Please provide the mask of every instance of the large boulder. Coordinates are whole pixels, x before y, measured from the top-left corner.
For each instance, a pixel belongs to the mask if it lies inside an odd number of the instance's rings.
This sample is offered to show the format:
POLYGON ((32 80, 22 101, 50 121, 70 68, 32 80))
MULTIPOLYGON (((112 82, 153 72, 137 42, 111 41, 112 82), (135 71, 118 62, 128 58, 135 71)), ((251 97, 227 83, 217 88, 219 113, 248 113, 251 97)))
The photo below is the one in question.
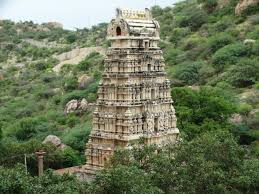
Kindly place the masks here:
POLYGON ((57 147, 61 146, 62 142, 61 142, 60 138, 54 135, 49 135, 44 139, 43 144, 51 143, 56 147, 57 147))
POLYGON ((56 148, 58 148, 62 150, 64 150, 67 146, 61 142, 60 138, 54 135, 48 135, 44 140, 42 143, 45 144, 49 143, 53 144, 56 148))
POLYGON ((259 109, 254 109, 250 111, 249 115, 253 117, 257 115, 259 113, 259 109))
POLYGON ((259 0, 240 0, 235 9, 235 14, 237 15, 241 15, 248 7, 257 5, 258 3, 259 5, 259 0))
POLYGON ((257 41, 253 39, 246 39, 242 42, 244 42, 244 44, 249 45, 249 44, 253 44, 257 41))
POLYGON ((84 97, 80 102, 80 100, 76 100, 74 99, 70 101, 66 104, 64 112, 67 114, 72 113, 76 111, 84 112, 88 110, 90 105, 84 97))
POLYGON ((86 74, 83 75, 78 78, 79 88, 86 88, 87 85, 93 81, 93 78, 89 76, 86 74))
POLYGON ((78 102, 78 101, 74 99, 70 101, 66 104, 65 108, 65 112, 66 114, 71 113, 76 111, 79 103, 78 102))
POLYGON ((243 118, 240 114, 234 113, 236 114, 233 114, 229 120, 231 123, 237 124, 241 124, 243 122, 243 118))
POLYGON ((86 99, 84 98, 83 98, 80 103, 79 107, 77 108, 82 112, 83 112, 87 111, 88 107, 88 103, 86 99))

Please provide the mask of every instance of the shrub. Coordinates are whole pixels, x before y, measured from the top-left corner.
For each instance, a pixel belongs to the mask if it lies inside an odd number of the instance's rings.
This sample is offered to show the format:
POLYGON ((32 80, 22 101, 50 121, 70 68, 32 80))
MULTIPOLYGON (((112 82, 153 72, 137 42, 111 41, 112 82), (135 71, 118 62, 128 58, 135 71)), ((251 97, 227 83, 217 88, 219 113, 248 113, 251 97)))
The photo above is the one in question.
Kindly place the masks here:
POLYGON ((69 34, 71 35, 67 35, 65 39, 66 39, 66 40, 69 44, 73 43, 77 40, 77 36, 74 34, 69 34))
POLYGON ((209 38, 208 45, 209 49, 209 53, 213 53, 217 51, 219 49, 227 45, 232 43, 234 39, 233 38, 233 37, 226 33, 220 33, 215 35, 214 35, 209 38))
POLYGON ((176 112, 178 120, 178 124, 182 131, 187 134, 188 139, 192 139, 197 135, 204 132, 214 128, 221 130, 227 128, 226 124, 227 120, 235 111, 236 107, 228 93, 224 92, 224 90, 219 88, 206 87, 202 87, 196 90, 189 88, 174 88, 172 91, 172 98, 174 99, 175 103, 176 112), (207 124, 209 120, 210 125, 207 124))
POLYGON ((199 47, 200 49, 205 42, 206 44, 206 39, 202 37, 198 36, 193 36, 187 39, 183 42, 183 50, 193 50, 195 49, 200 50, 199 47))
POLYGON ((243 59, 239 61, 236 66, 232 67, 228 73, 228 76, 227 81, 230 82, 233 86, 240 87, 246 87, 255 84, 257 80, 258 82, 259 76, 259 63, 255 60, 247 59, 243 59))
POLYGON ((63 96, 62 97, 61 101, 63 106, 64 107, 68 101, 69 102, 71 100, 75 99, 79 99, 78 100, 86 97, 87 96, 87 92, 84 90, 77 90, 75 91, 74 91, 63 96))
POLYGON ((255 25, 259 24, 259 15, 252 15, 254 16, 250 16, 249 19, 253 25, 255 25))
POLYGON ((99 65, 103 64, 103 56, 102 56, 97 52, 93 52, 91 53, 82 61, 77 65, 77 69, 80 71, 89 71, 95 68, 101 68, 101 66, 99 65))
POLYGON ((214 30, 210 33, 214 33, 215 31, 218 32, 222 32, 226 30, 228 28, 232 27, 233 25, 233 20, 234 18, 230 16, 226 15, 223 17, 214 24, 212 29, 210 30, 214 30))
POLYGON ((203 7, 208 13, 213 12, 216 8, 218 4, 218 1, 216 0, 198 0, 198 3, 203 3, 203 7))
POLYGON ((258 40, 253 44, 252 49, 252 54, 257 55, 255 56, 259 56, 259 40, 258 40))
POLYGON ((71 76, 67 77, 64 81, 63 85, 65 90, 67 91, 71 91, 77 89, 78 85, 78 81, 76 77, 74 76, 71 76))
POLYGON ((245 116, 247 116, 252 109, 252 106, 246 103, 243 103, 238 106, 238 110, 237 111, 241 114, 245 116))
POLYGON ((66 118, 66 124, 71 128, 75 126, 76 124, 80 123, 80 120, 78 116, 77 118, 77 116, 73 114, 69 114, 66 118))
POLYGON ((21 120, 20 120, 15 127, 15 137, 19 140, 27 140, 33 137, 37 133, 36 129, 36 125, 40 124, 39 123, 38 121, 32 118, 25 118, 21 120))
POLYGON ((51 73, 47 72, 49 73, 45 73, 41 75, 41 77, 42 81, 46 83, 50 83, 58 79, 58 77, 55 73, 51 73))
POLYGON ((241 43, 234 43, 236 44, 231 44, 224 47, 220 49, 215 53, 213 54, 212 59, 213 66, 215 67, 218 72, 222 71, 225 67, 227 65, 235 65, 238 61, 239 57, 247 55, 250 53, 250 49, 245 45, 241 43))
POLYGON ((256 24, 253 28, 253 30, 248 33, 247 34, 247 38, 251 39, 255 39, 255 40, 259 39, 259 26, 257 25, 256 24))
POLYGON ((63 140, 65 144, 71 146, 72 148, 81 152, 84 152, 85 150, 85 143, 88 142, 89 135, 92 127, 91 125, 92 124, 88 122, 81 125, 78 125, 73 128, 67 132, 68 133, 63 134, 63 140))
POLYGON ((197 30, 200 27, 205 23, 207 22, 208 18, 207 13, 200 9, 195 6, 190 6, 186 8, 183 11, 182 15, 174 17, 176 18, 176 23, 181 27, 189 27, 193 30, 197 30))
POLYGON ((183 38, 190 34, 190 30, 187 26, 186 28, 174 28, 172 32, 171 31, 169 41, 173 43, 177 43, 176 44, 183 38))
POLYGON ((172 47, 168 48, 167 48, 164 54, 165 61, 167 65, 171 66, 175 65, 180 62, 184 60, 180 58, 184 55, 183 51, 182 51, 178 49, 176 49, 172 47))
POLYGON ((196 62, 192 63, 190 61, 188 65, 183 65, 183 67, 176 71, 175 76, 177 78, 180 80, 181 80, 186 84, 191 85, 196 83, 199 79, 199 68, 201 67, 201 63, 200 62, 196 62))
POLYGON ((40 91, 38 94, 39 97, 41 98, 48 99, 54 96, 56 93, 53 89, 45 89, 47 90, 40 91))

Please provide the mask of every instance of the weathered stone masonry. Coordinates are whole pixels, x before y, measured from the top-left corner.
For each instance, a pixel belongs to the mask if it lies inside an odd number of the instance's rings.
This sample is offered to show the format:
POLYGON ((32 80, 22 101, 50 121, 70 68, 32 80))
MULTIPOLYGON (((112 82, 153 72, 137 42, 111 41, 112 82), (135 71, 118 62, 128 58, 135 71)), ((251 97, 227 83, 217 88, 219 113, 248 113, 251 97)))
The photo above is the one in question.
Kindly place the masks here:
POLYGON ((175 111, 172 105, 172 101, 170 93, 170 81, 166 79, 165 64, 161 50, 158 46, 159 38, 159 25, 157 21, 153 19, 149 10, 141 11, 124 10, 118 9, 116 18, 112 20, 108 27, 108 37, 111 41, 111 46, 107 52, 107 57, 105 60, 105 71, 99 86, 97 102, 93 117, 93 128, 91 133, 89 142, 87 143, 85 153, 87 162, 78 173, 79 176, 92 175, 98 170, 102 169, 114 151, 118 146, 128 148, 142 137, 147 144, 154 144, 161 145, 170 142, 175 142, 178 136, 179 132, 176 126, 176 120, 175 111))

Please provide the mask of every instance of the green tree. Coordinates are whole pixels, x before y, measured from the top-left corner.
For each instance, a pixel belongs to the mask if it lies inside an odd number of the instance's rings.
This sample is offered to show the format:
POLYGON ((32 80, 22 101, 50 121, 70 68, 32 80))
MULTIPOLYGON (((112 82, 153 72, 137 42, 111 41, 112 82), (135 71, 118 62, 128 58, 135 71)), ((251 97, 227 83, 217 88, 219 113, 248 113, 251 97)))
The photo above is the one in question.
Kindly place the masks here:
POLYGON ((77 40, 77 36, 75 34, 71 34, 66 36, 66 41, 71 44, 72 43, 73 43, 77 40))
POLYGON ((246 87, 255 84, 259 79, 259 64, 256 60, 246 59, 241 59, 237 64, 236 66, 232 67, 228 73, 228 76, 227 81, 231 83, 233 86, 240 87, 246 87))
POLYGON ((146 193, 153 194, 158 194, 163 192, 156 187, 151 184, 151 181, 144 171, 136 167, 132 166, 129 167, 121 165, 119 165, 115 167, 117 168, 113 168, 98 174, 96 178, 91 186, 90 192, 92 193, 101 194, 122 194, 126 193, 131 194, 148 194, 146 193))
POLYGON ((175 73, 175 77, 184 82, 184 83, 188 85, 192 85, 198 82, 199 78, 199 70, 202 64, 199 62, 190 63, 191 64, 185 65, 177 71, 175 73))
POLYGON ((227 121, 231 114, 235 113, 236 106, 228 95, 223 90, 219 88, 206 87, 202 87, 199 89, 195 90, 188 88, 174 88, 172 91, 172 98, 174 99, 179 128, 187 134, 187 138, 191 139, 201 133, 205 132, 206 130, 213 129, 213 127, 209 127, 206 129, 202 126, 209 120, 214 122, 214 126, 218 122, 219 128, 225 129, 227 125, 227 121))
POLYGON ((133 149, 124 151, 118 150, 110 162, 110 168, 101 172, 91 186, 96 193, 121 193, 125 192, 130 193, 133 191, 137 193, 150 193, 159 192, 158 187, 164 194, 175 193, 242 193, 255 193, 258 186, 258 182, 257 178, 259 174, 256 168, 258 168, 258 161, 250 160, 244 162, 245 150, 239 146, 230 132, 217 130, 215 131, 207 132, 190 141, 183 140, 175 144, 169 144, 163 147, 150 146, 144 145, 133 146, 133 149), (153 188, 150 190, 145 190, 148 188, 153 188), (138 187, 142 184, 142 188, 138 187))
POLYGON ((198 3, 202 3, 203 4, 203 8, 209 13, 214 11, 216 8, 218 4, 218 1, 216 0, 198 0, 198 3))
POLYGON ((234 40, 232 36, 226 33, 218 33, 220 34, 216 34, 212 36, 208 39, 209 41, 208 40, 209 53, 214 53, 219 49, 227 45, 232 43, 233 41, 234 43, 234 40))
POLYGON ((212 57, 212 61, 213 65, 217 71, 218 72, 222 72, 223 69, 228 65, 235 65, 238 61, 239 57, 247 55, 249 52, 249 50, 247 46, 241 43, 237 43, 235 44, 231 44, 224 47, 218 50, 214 53, 212 57))
POLYGON ((202 25, 208 21, 208 17, 207 13, 200 9, 195 6, 189 6, 182 10, 182 11, 181 15, 177 16, 176 17, 176 23, 181 27, 189 27, 193 30, 195 31, 195 30, 199 29, 202 25))
POLYGON ((79 181, 74 177, 67 175, 62 175, 64 176, 57 175, 50 171, 45 171, 44 175, 40 177, 33 177, 26 173, 23 166, 18 166, 12 169, 0 167, 0 193, 13 194, 29 194, 46 193, 50 194, 61 193, 85 194, 89 193, 87 190, 89 185, 85 182, 79 181))

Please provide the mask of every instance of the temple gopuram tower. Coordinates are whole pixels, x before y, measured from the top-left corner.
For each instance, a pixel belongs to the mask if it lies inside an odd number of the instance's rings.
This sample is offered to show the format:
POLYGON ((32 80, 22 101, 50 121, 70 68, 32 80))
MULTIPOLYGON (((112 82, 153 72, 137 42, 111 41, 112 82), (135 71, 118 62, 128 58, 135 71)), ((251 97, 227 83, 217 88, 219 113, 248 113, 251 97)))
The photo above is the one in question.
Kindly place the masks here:
POLYGON ((171 142, 175 142, 180 131, 176 128, 176 120, 175 111, 172 105, 172 101, 170 93, 170 81, 166 78, 165 65, 161 50, 158 46, 159 40, 159 25, 157 21, 152 18, 151 12, 147 9, 144 11, 138 11, 117 9, 117 13, 116 18, 112 20, 108 27, 107 33, 112 45, 108 49, 105 61, 105 69, 99 86, 97 102, 93 117, 93 128, 85 151, 87 163, 82 170, 90 174, 95 174, 96 170, 102 169, 117 147, 122 147, 126 148, 137 142, 142 137, 147 144, 153 144, 162 145, 171 142))

